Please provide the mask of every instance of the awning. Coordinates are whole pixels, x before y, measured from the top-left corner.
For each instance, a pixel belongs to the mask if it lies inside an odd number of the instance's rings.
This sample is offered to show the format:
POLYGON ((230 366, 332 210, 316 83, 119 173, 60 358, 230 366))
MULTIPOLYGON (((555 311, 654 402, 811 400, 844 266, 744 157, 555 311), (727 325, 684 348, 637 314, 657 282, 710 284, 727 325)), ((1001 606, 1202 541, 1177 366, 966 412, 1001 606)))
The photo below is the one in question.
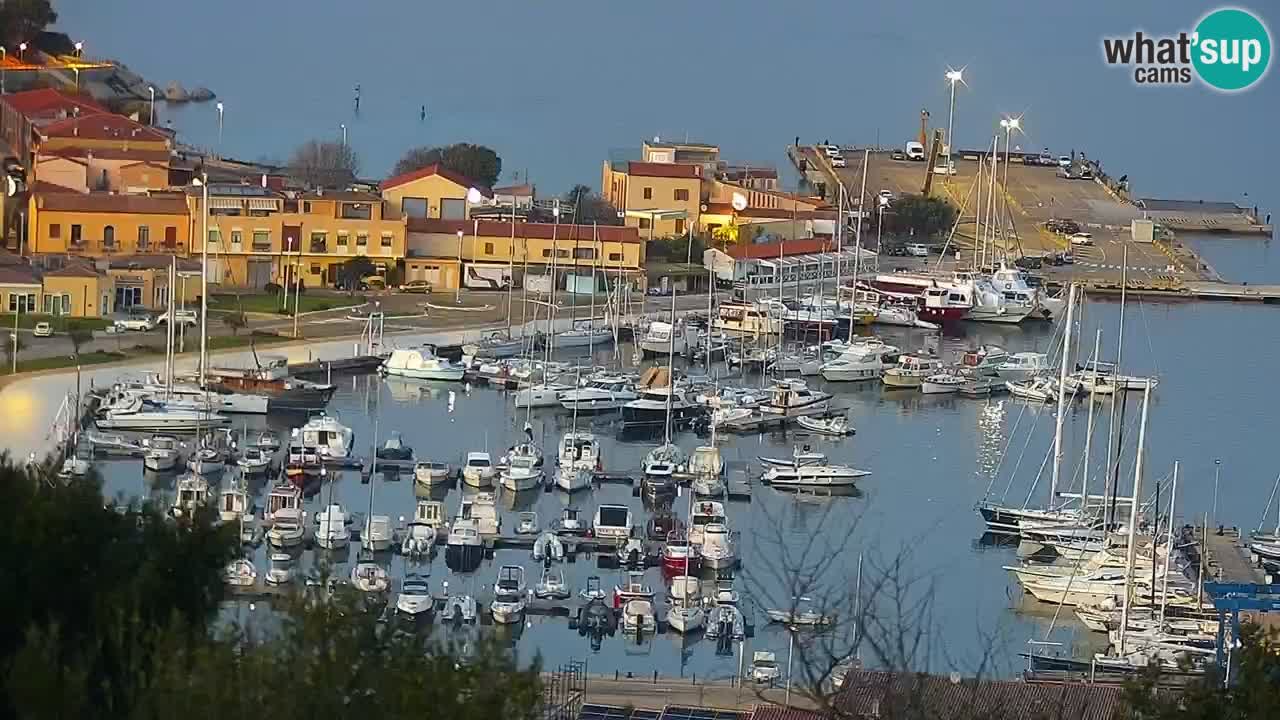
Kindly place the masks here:
POLYGON ((239 209, 242 207, 240 198, 229 198, 211 197, 209 205, 211 209, 239 209))
POLYGON ((248 198, 247 210, 263 210, 272 211, 278 209, 278 201, 274 199, 258 198, 248 198))

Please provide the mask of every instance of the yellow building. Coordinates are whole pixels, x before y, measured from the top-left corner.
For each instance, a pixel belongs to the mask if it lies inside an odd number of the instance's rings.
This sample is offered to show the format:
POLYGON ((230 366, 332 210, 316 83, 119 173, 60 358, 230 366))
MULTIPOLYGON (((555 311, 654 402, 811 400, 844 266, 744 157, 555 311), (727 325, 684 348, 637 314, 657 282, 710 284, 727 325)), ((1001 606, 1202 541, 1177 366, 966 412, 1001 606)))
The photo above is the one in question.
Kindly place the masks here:
POLYGON ((458 220, 470 218, 469 191, 474 188, 483 196, 491 196, 490 190, 477 185, 468 179, 436 164, 421 169, 389 178, 380 185, 381 194, 389 209, 399 217, 458 220))
POLYGON ((667 162, 605 162, 602 171, 602 192, 608 201, 626 215, 626 224, 639 229, 644 237, 667 237, 684 235, 690 227, 697 227, 702 197, 703 166, 698 164, 667 162))
POLYGON ((558 284, 564 286, 564 274, 577 274, 589 279, 593 267, 597 272, 597 284, 603 286, 603 277, 635 277, 644 263, 644 245, 636 227, 600 226, 472 220, 410 219, 408 223, 408 256, 405 261, 405 281, 426 280, 437 289, 456 289, 461 274, 464 287, 479 289, 500 289, 509 284, 521 287, 526 264, 530 277, 545 277, 554 262, 557 269, 558 284))
MULTIPOLYGON (((355 257, 365 256, 382 271, 389 272, 405 254, 405 220, 376 194, 352 191, 320 191, 309 193, 283 193, 256 186, 234 185, 213 185, 209 188, 208 249, 210 257, 210 283, 233 287, 261 287, 270 282, 283 283, 298 271, 306 287, 331 286, 337 281, 339 266, 355 257)), ((202 230, 201 188, 189 188, 191 233, 198 238, 202 230)), ((198 246, 192 249, 193 256, 199 252, 198 246)))
POLYGON ((0 312, 10 313, 19 312, 38 312, 42 305, 42 287, 40 278, 23 262, 6 262, 0 263, 0 312))
POLYGON ((114 278, 89 264, 81 262, 73 262, 60 269, 43 273, 43 289, 45 300, 45 311, 51 314, 77 317, 108 316, 113 312, 116 290, 114 278))
POLYGON ((190 224, 187 204, 183 197, 174 194, 136 195, 103 193, 35 192, 30 199, 28 216, 30 232, 27 243, 30 252, 38 254, 67 254, 91 257, 158 253, 187 254, 190 224))
POLYGON ((170 291, 169 274, 172 263, 176 272, 174 294, 175 302, 185 301, 189 306, 198 301, 200 290, 199 280, 201 265, 199 260, 162 255, 136 255, 110 259, 106 272, 113 280, 115 288, 114 309, 120 311, 134 307, 142 307, 157 311, 164 311, 167 307, 170 291))

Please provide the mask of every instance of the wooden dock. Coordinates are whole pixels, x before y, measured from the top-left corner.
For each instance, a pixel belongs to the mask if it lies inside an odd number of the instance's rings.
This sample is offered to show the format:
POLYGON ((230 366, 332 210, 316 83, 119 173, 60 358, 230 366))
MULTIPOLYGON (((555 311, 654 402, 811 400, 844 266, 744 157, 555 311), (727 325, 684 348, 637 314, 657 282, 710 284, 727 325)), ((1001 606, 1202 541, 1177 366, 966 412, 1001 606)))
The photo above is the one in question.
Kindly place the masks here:
POLYGON ((1206 580, 1235 583, 1263 583, 1263 575, 1260 569, 1250 561, 1248 547, 1243 543, 1238 528, 1227 528, 1220 533, 1212 529, 1204 539, 1206 572, 1206 580))

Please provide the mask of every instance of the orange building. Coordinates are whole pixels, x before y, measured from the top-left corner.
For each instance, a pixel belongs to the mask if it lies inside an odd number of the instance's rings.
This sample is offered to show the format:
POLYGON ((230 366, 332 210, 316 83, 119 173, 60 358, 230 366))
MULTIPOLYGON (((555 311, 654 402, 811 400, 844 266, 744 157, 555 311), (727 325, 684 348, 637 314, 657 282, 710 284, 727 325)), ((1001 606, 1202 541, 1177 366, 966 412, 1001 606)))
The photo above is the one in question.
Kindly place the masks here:
POLYGON ((28 247, 30 252, 38 254, 67 254, 94 257, 135 254, 164 253, 185 255, 188 251, 190 226, 187 202, 180 194, 135 195, 102 193, 38 192, 32 193, 28 213, 29 232, 28 247))

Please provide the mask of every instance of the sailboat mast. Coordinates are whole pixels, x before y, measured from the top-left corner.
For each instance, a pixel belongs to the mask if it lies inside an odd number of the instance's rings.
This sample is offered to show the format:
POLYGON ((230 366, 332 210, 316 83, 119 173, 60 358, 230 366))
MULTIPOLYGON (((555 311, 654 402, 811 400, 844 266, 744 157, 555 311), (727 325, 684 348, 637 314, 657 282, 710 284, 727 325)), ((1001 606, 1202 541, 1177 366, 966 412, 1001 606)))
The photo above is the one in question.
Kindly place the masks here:
POLYGON ((174 293, 176 286, 176 256, 171 256, 171 265, 168 276, 167 301, 166 308, 168 320, 166 324, 166 355, 165 376, 166 394, 171 396, 173 388, 175 327, 177 323, 175 316, 174 293))
POLYGON ((548 363, 553 350, 554 338, 553 316, 556 308, 556 300, 557 282, 556 278, 558 247, 558 222, 560 214, 559 202, 557 198, 553 207, 553 229, 550 276, 550 301, 548 309, 546 339, 544 345, 544 356, 548 363))
POLYGON ((1054 454, 1048 508, 1052 508, 1056 498, 1061 469, 1063 454, 1062 440, 1064 419, 1066 407, 1066 392, 1067 366, 1073 322, 1076 290, 1076 286, 1073 282, 1068 288, 1068 300, 1058 387, 1057 410, 1055 424, 1054 447, 1054 454))
POLYGON ((512 312, 513 288, 514 284, 514 261, 516 220, 515 216, 516 208, 515 195, 513 191, 512 196, 510 238, 508 265, 507 292, 506 302, 507 306, 506 329, 507 337, 511 338, 512 312))
POLYGON ((712 264, 708 263, 708 311, 706 327, 707 334, 705 346, 706 346, 706 353, 705 364, 709 376, 711 372, 712 356, 712 339, 714 323, 713 320, 713 307, 715 292, 714 272, 712 264))
MULTIPOLYGON (((1180 466, 1180 462, 1175 460, 1173 471, 1172 488, 1170 502, 1170 508, 1166 520, 1167 527, 1166 532, 1166 555, 1162 583, 1159 616, 1161 625, 1163 624, 1166 610, 1169 572, 1172 559, 1173 543, 1173 525, 1176 503, 1177 489, 1180 466)), ((1153 543, 1153 563, 1155 559, 1154 542, 1153 543)))
MULTIPOLYGON (((1109 524, 1115 522, 1119 474, 1119 457, 1123 440, 1124 402, 1125 396, 1121 397, 1119 425, 1117 421, 1117 405, 1114 401, 1114 393, 1119 391, 1118 376, 1123 346, 1125 311, 1127 296, 1128 245, 1124 244, 1122 250, 1121 287, 1121 298, 1119 319, 1117 356, 1113 370, 1113 399, 1111 406, 1108 434, 1108 456, 1107 477, 1111 487, 1112 495, 1107 520, 1109 524), (1115 441, 1115 452, 1111 452, 1113 437, 1115 441)), ((1095 360, 1094 372, 1096 377, 1098 367, 1095 360)))
POLYGON ((676 320, 676 302, 677 292, 673 283, 669 338, 669 352, 667 374, 668 391, 666 401, 665 430, 665 443, 671 443, 671 433, 674 386, 673 370, 676 320))
MULTIPOLYGON (((855 260, 853 284, 856 288, 858 274, 862 268, 860 262, 862 245, 861 236, 865 203, 867 172, 869 161, 869 147, 864 152, 860 192, 857 205, 857 220, 855 228, 855 260)), ((852 322, 849 331, 851 338, 853 330, 852 322)), ((854 296, 851 292, 851 306, 854 302, 854 296)), ((837 293, 838 298, 840 290, 838 284, 837 293)))
MULTIPOLYGON (((379 413, 375 412, 374 419, 374 426, 372 442, 371 461, 370 486, 369 498, 365 529, 371 533, 372 529, 372 519, 373 513, 377 471, 377 446, 379 431, 379 413)), ((367 545, 370 540, 367 538, 362 538, 362 544, 367 545)))
POLYGON ((590 301, 590 311, 588 325, 588 356, 593 358, 594 348, 595 322, 596 268, 598 253, 598 223, 593 220, 592 256, 590 290, 591 294, 590 301))
POLYGON ((843 183, 838 184, 838 211, 836 224, 834 230, 836 243, 835 270, 835 279, 836 291, 835 295, 837 316, 839 315, 840 303, 839 287, 842 280, 842 267, 841 262, 842 246, 842 232, 844 221, 844 204, 845 192, 843 183))
POLYGON ((1145 440, 1149 407, 1150 387, 1149 381, 1144 388, 1142 412, 1135 468, 1133 492, 1130 504, 1131 510, 1127 537, 1128 541, 1127 552, 1125 586, 1125 596, 1122 608, 1120 639, 1118 650, 1120 657, 1125 656, 1127 627, 1132 598, 1132 590, 1134 567, 1136 556, 1136 530, 1139 519, 1142 475, 1144 462, 1145 440))
MULTIPOLYGON (((1087 512, 1089 501, 1088 489, 1091 469, 1090 465, 1092 437, 1095 422, 1096 396, 1097 383, 1091 385, 1090 391, 1086 438, 1085 439, 1082 480, 1081 505, 1082 513, 1087 512)), ((1095 344, 1093 356, 1096 363, 1100 349, 1100 344, 1102 331, 1098 328, 1095 335, 1095 344)))

